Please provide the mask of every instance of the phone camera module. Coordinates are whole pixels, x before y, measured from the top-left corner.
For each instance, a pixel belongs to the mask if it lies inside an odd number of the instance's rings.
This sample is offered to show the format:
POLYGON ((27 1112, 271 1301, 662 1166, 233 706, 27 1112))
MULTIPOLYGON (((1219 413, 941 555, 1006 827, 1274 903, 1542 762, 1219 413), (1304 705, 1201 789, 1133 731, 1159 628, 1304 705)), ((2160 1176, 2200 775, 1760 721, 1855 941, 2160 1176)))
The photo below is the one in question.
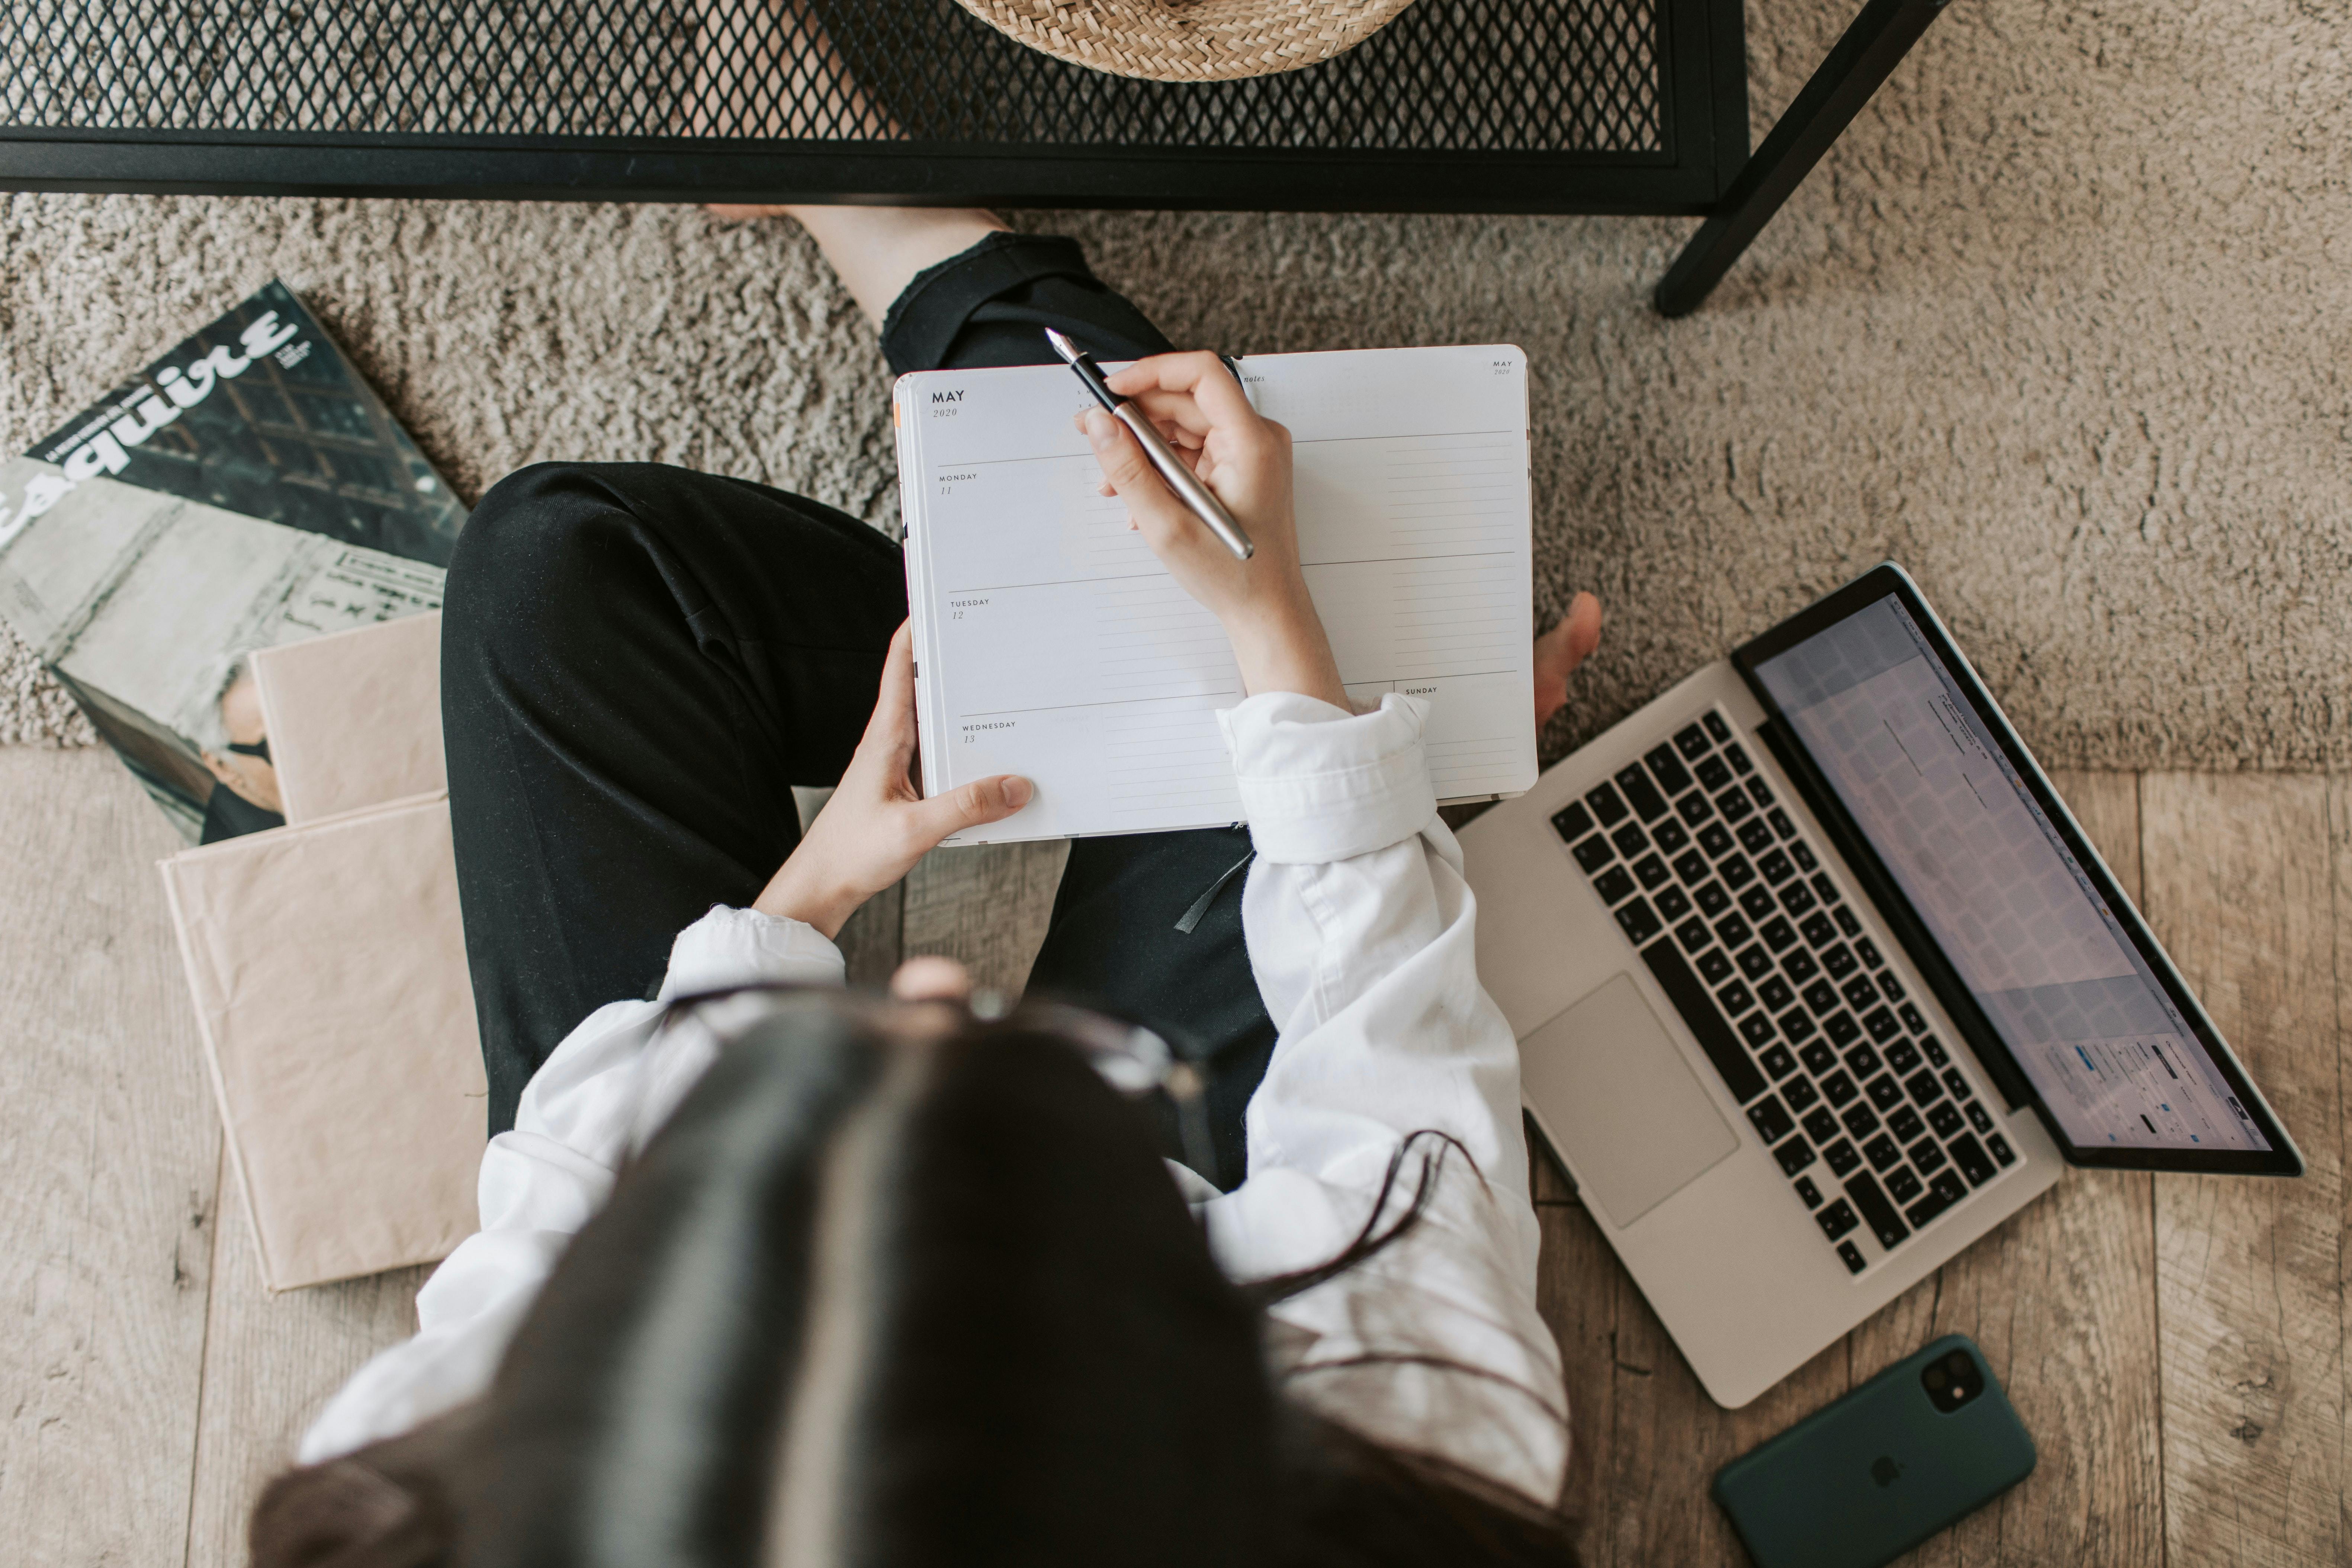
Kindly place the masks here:
POLYGON ((1957 1412, 1984 1392, 1984 1378, 1975 1360, 1966 1351, 1956 1350, 1930 1363, 1921 1373, 1921 1382, 1934 1405, 1942 1413, 1957 1412))

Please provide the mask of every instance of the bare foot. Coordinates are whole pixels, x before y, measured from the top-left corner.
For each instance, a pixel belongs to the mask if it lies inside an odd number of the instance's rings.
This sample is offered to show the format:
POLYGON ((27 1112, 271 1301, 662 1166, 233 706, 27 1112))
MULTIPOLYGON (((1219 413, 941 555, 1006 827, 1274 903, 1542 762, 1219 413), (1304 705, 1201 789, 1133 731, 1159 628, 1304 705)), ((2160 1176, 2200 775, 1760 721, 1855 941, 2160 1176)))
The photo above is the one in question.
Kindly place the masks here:
POLYGON ((1591 593, 1578 593, 1562 620, 1535 642, 1535 715, 1538 731, 1566 704, 1568 678, 1596 649, 1600 640, 1602 618, 1601 603, 1591 593))

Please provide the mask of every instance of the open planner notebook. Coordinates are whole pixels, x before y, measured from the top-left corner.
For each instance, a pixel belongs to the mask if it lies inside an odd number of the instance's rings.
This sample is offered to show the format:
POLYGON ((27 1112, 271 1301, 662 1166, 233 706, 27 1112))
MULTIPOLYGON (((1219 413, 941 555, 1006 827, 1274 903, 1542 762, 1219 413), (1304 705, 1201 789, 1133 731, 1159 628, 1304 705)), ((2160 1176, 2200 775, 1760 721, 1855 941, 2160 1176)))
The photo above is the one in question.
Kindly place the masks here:
MULTIPOLYGON (((1244 816, 1215 713, 1246 696, 1221 626, 1172 580, 1129 523, 1124 502, 1097 494, 1100 467, 1072 417, 1090 401, 1066 366, 1051 366, 908 374, 897 383, 894 405, 918 675, 917 701, 926 794, 1003 772, 1030 777, 1037 793, 1018 815, 947 840, 973 843, 1223 826, 1244 816)), ((1441 799, 1482 799, 1526 791, 1538 774, 1533 722, 1529 457, 1525 354, 1512 345, 1256 355, 1235 362, 1255 407, 1290 428, 1295 443, 1297 513, 1305 574, 1351 699, 1368 708, 1391 689, 1428 698, 1427 753, 1441 799)))

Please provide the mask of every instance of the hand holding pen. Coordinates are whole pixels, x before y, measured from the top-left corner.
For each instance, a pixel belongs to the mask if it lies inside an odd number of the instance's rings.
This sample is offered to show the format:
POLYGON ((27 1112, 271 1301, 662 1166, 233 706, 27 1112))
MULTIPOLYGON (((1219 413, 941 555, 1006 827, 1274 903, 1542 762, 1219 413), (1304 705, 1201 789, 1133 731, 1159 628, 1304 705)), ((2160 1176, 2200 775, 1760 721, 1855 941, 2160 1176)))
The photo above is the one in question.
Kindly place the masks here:
POLYGON ((1104 378, 1107 390, 1150 425, 1188 476, 1211 495, 1253 549, 1243 558, 1164 482, 1129 423, 1097 406, 1077 418, 1103 468, 1106 491, 1127 502, 1134 527, 1174 578, 1223 624, 1249 693, 1286 690, 1306 693, 1343 708, 1348 705, 1328 641, 1301 573, 1294 510, 1290 432, 1256 413, 1228 368, 1213 354, 1202 352, 1153 356, 1104 378))
POLYGON ((1149 415, 1108 384, 1094 360, 1060 331, 1048 327, 1044 333, 1054 350, 1066 362, 1105 412, 1127 426, 1153 468, 1185 507, 1242 562, 1250 559, 1255 547, 1220 500, 1160 434, 1149 415))

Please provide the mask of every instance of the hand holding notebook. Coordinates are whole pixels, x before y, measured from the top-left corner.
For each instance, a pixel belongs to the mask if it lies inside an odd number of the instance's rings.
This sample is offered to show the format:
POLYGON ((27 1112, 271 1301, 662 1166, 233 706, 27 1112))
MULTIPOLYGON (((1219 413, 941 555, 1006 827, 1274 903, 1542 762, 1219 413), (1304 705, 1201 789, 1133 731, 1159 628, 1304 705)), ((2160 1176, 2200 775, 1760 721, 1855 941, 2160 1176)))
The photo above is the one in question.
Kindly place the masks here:
POLYGON ((1259 547, 1253 560, 1237 562, 1114 440, 1109 456, 1129 474, 1118 498, 1098 490, 1106 468, 1074 419, 1093 399, 1063 366, 919 374, 900 379, 896 400, 926 795, 1002 772, 1033 779, 1037 795, 1009 820, 950 837, 951 843, 1220 826, 1242 816, 1214 713, 1259 689, 1304 690, 1362 707, 1397 689, 1432 701, 1425 734, 1440 795, 1475 799, 1525 790, 1535 776, 1525 356, 1507 346, 1275 356, 1241 361, 1242 398, 1220 420, 1213 398, 1236 389, 1204 356, 1161 356, 1113 378, 1181 444, 1259 547), (1288 426, 1290 465, 1253 444, 1281 437, 1264 419, 1288 426), (1328 640, 1298 635, 1318 616, 1328 640), (1308 595, 1303 619, 1282 601, 1308 595))
MULTIPOLYGON (((1128 367, 1109 384, 1073 348, 1087 394, 1101 404, 1073 417, 1093 448, 1103 493, 1130 506, 1139 535, 1185 591, 1223 626, 1239 677, 1249 691, 1295 689, 1342 706, 1349 701, 1299 565, 1294 521, 1291 445, 1286 430, 1256 415, 1224 366, 1208 353, 1161 356, 1128 367), (1172 469, 1183 484, 1176 494, 1163 481, 1172 469), (1138 433, 1149 436, 1158 451, 1138 446, 1138 433)), ((910 617, 887 650, 876 707, 863 738, 829 803, 752 906, 767 913, 805 921, 831 937, 864 900, 901 878, 923 852, 1003 820, 1028 804, 1034 786, 1019 773, 963 774, 949 788, 918 793, 910 775, 918 738, 910 617)))

